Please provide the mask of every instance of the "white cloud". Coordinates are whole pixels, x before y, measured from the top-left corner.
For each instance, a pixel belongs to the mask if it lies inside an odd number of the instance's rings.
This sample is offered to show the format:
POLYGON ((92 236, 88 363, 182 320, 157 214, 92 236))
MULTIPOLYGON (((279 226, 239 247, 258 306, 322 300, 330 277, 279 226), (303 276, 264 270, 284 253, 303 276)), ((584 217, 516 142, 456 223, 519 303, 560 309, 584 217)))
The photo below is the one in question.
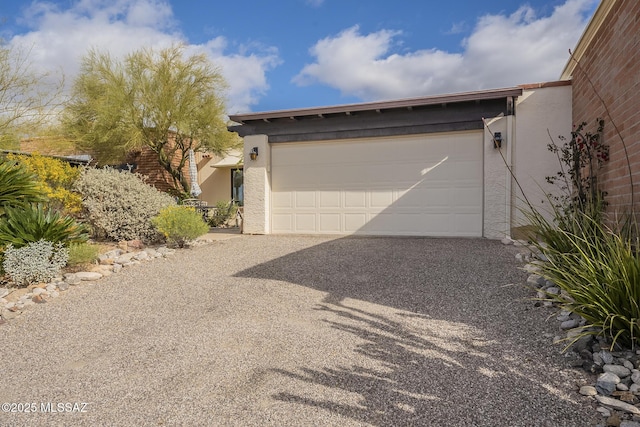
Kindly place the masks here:
POLYGON ((567 0, 563 5, 556 7, 550 16, 538 17, 531 7, 523 6, 511 15, 487 15, 479 19, 470 36, 463 41, 464 52, 452 53, 436 49, 428 49, 399 54, 394 52, 395 45, 402 34, 396 31, 384 30, 365 35, 361 34, 357 26, 348 29, 335 36, 318 41, 309 51, 316 61, 305 66, 293 81, 299 85, 323 84, 338 89, 345 95, 356 96, 364 100, 374 100, 420 96, 424 95, 503 87, 520 84, 556 80, 568 58, 568 49, 573 48, 587 23, 586 13, 592 9, 595 0, 567 0))
MULTIPOLYGON (((28 32, 12 36, 7 42, 12 46, 30 50, 30 58, 34 66, 41 70, 50 70, 53 75, 63 70, 67 82, 71 82, 77 74, 82 56, 91 48, 107 51, 115 58, 120 58, 133 51, 144 47, 163 48, 179 42, 188 44, 176 24, 170 4, 162 0, 82 0, 67 9, 61 9, 49 3, 36 1, 26 12, 21 22, 29 28, 28 32)), ((229 85, 228 96, 229 112, 249 111, 267 89, 266 72, 278 64, 278 53, 273 49, 260 49, 254 52, 228 52, 228 43, 222 36, 199 45, 191 45, 190 48, 206 53, 219 66, 229 85)))

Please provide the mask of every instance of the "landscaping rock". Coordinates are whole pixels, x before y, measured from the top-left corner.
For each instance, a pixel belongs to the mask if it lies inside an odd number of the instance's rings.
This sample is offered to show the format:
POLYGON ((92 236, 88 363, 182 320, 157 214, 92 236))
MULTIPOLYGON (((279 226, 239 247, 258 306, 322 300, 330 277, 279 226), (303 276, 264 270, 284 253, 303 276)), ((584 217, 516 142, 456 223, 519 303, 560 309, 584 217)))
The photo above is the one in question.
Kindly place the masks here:
POLYGON ((3 309, 0 311, 0 315, 3 319, 7 320, 11 320, 19 316, 22 313, 18 310, 3 309))
POLYGON ((620 424, 620 427, 640 427, 640 422, 627 420, 623 420, 620 424))
POLYGON ((96 272, 78 272, 77 274, 76 272, 76 277, 80 279, 82 281, 93 281, 98 280, 103 277, 103 274, 96 272))
POLYGON ((636 369, 636 371, 632 373, 631 378, 632 382, 636 384, 640 384, 640 371, 637 371, 636 369))
POLYGON ((147 251, 142 251, 138 253, 132 258, 135 260, 144 261, 142 260, 147 260, 149 259, 149 255, 145 252, 147 251))
POLYGON ((616 375, 610 372, 605 372, 598 377, 596 384, 596 388, 598 392, 603 395, 608 396, 616 390, 616 385, 620 382, 620 378, 616 375))
POLYGON ((5 288, 0 288, 0 298, 3 298, 9 294, 9 290, 5 288))
POLYGON ((635 415, 640 415, 640 409, 630 404, 621 401, 616 399, 605 396, 596 395, 595 399, 601 404, 608 407, 635 415))
POLYGON ((614 360, 613 356, 610 352, 605 350, 601 350, 600 353, 600 355, 605 365, 606 364, 612 364, 614 360))
POLYGON ((591 386, 582 386, 579 391, 580 394, 586 396, 595 396, 597 393, 597 391, 595 387, 591 386))
POLYGON ((64 291, 68 290, 69 286, 70 285, 66 282, 62 282, 58 284, 57 287, 59 291, 64 291))
POLYGON ((579 321, 575 319, 568 319, 570 320, 563 321, 560 326, 561 329, 566 330, 575 328, 579 325, 579 321))
POLYGON ((127 242, 126 241, 128 249, 130 249, 139 250, 144 248, 144 245, 142 241, 137 239, 135 240, 131 240, 127 242))
POLYGON ((127 253, 125 253, 116 258, 114 261, 117 264, 125 264, 129 263, 136 254, 137 253, 131 252, 127 253))
POLYGON ((65 282, 70 285, 78 285, 80 282, 81 284, 81 279, 74 273, 66 273, 64 277, 65 282))
POLYGON ((635 394, 640 394, 640 384, 634 383, 635 384, 631 384, 629 388, 629 391, 635 394))
POLYGON ((611 416, 611 411, 608 409, 601 406, 600 406, 595 410, 598 412, 604 417, 607 417, 611 416))
POLYGON ((617 377, 622 378, 627 377, 631 375, 631 371, 625 367, 624 366, 616 365, 611 365, 607 364, 603 366, 603 371, 606 373, 612 373, 616 375, 617 377))
POLYGON ((625 384, 621 382, 616 385, 616 389, 619 391, 628 391, 629 389, 629 387, 625 384))
POLYGON ((33 295, 36 296, 37 296, 47 291, 44 290, 46 289, 38 288, 34 288, 32 291, 33 295))

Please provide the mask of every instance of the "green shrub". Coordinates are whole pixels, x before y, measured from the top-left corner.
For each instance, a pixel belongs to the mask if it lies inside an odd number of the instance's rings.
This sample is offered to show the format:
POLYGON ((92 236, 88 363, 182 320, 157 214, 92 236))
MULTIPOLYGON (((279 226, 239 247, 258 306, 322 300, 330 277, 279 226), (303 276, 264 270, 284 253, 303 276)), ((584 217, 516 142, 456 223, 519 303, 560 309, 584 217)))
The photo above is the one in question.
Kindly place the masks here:
POLYGON ((86 218, 93 230, 95 236, 99 238, 108 238, 116 241, 138 239, 149 241, 157 240, 158 235, 150 220, 159 213, 161 209, 175 204, 174 198, 146 184, 140 175, 127 172, 122 172, 108 168, 104 169, 88 168, 82 173, 75 186, 76 190, 82 195, 86 218))
POLYGON ((204 222, 200 214, 194 208, 186 206, 170 206, 161 210, 159 214, 152 221, 157 228, 165 237, 168 243, 179 247, 183 247, 185 243, 198 237, 206 233, 209 229, 208 225, 204 222))
POLYGON ((238 207, 234 203, 230 202, 222 201, 218 201, 215 205, 215 209, 208 221, 210 226, 214 227, 218 227, 227 223, 230 219, 235 217, 238 207))
POLYGON ((76 243, 70 244, 68 248, 69 252, 69 258, 67 264, 69 266, 73 266, 89 264, 94 263, 98 258, 100 254, 100 247, 97 245, 84 242, 85 243, 76 243))
POLYGON ((66 264, 68 257, 68 249, 61 243, 54 243, 43 240, 30 243, 21 248, 14 248, 11 244, 7 247, 4 254, 3 267, 5 271, 14 282, 19 286, 29 285, 29 284, 49 281, 60 273, 61 268, 66 264))
POLYGON ((607 336, 612 341, 612 346, 618 343, 624 346, 634 347, 640 344, 640 256, 637 251, 638 240, 613 231, 585 213, 575 213, 578 225, 572 231, 557 229, 556 233, 563 245, 554 244, 548 245, 544 241, 535 243, 548 261, 540 264, 541 275, 553 282, 564 291, 563 294, 549 297, 560 303, 562 307, 585 318, 587 322, 583 329, 584 334, 595 334, 607 336))
POLYGON ((55 243, 61 242, 65 244, 86 241, 88 237, 86 227, 76 222, 74 218, 61 215, 57 212, 46 208, 41 204, 33 204, 23 207, 6 207, 4 216, 0 218, 0 246, 11 244, 14 248, 19 248, 31 243, 43 240, 55 243))
POLYGON ((9 161, 4 158, 0 157, 0 215, 2 215, 5 207, 25 206, 31 203, 45 200, 40 190, 35 176, 27 171, 24 167, 15 164, 15 162, 9 161))

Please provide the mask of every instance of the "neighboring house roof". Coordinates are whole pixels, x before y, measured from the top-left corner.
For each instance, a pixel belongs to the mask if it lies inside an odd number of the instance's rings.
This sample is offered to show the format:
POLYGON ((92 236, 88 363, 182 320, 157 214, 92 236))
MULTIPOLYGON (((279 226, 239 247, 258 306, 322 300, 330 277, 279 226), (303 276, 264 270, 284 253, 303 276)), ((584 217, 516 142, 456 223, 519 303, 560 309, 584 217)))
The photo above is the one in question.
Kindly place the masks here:
MULTIPOLYGON (((46 157, 58 159, 66 162, 72 165, 77 166, 82 166, 87 165, 94 159, 89 155, 56 155, 40 154, 41 156, 46 157)), ((10 150, 0 150, 0 153, 4 155, 9 154, 28 156, 31 156, 35 153, 30 153, 26 152, 10 150)))
POLYGON ((240 125, 228 127, 230 131, 238 132, 240 136, 259 134, 267 134, 270 142, 307 141, 410 134, 462 130, 482 129, 482 118, 513 114, 514 99, 524 93, 521 87, 504 88, 388 101, 299 109, 230 115, 230 119, 240 125))
POLYGON ((560 79, 563 80, 571 79, 573 73, 576 66, 576 62, 579 62, 593 41, 600 28, 614 6, 619 0, 601 0, 601 1, 578 42, 562 72, 560 79))

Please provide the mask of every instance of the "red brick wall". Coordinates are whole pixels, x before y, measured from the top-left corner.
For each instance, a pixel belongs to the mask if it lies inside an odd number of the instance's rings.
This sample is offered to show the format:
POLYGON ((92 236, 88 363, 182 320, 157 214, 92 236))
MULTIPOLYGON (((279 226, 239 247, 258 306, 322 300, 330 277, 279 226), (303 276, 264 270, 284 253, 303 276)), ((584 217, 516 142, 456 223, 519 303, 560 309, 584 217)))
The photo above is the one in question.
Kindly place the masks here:
POLYGON ((626 145, 630 160, 634 187, 634 202, 636 211, 640 210, 640 0, 620 0, 612 9, 580 60, 580 66, 573 71, 573 123, 578 124, 585 121, 589 124, 589 129, 594 130, 596 118, 602 117, 605 121, 604 142, 610 146, 610 160, 603 169, 599 179, 607 193, 611 212, 629 212, 631 198, 631 190, 628 165, 622 141, 615 130, 612 121, 616 124, 626 145), (586 76, 590 79, 609 110, 611 117, 607 114, 586 76))
MULTIPOLYGON (((158 162, 157 154, 152 151, 146 146, 141 151, 133 153, 129 156, 127 162, 136 164, 135 172, 147 177, 147 183, 162 191, 167 191, 174 188, 173 181, 169 173, 162 168, 158 162)), ((188 168, 189 164, 188 159, 183 169, 183 172, 188 183, 190 183, 189 169, 188 168)), ((172 165, 176 168, 179 164, 179 155, 172 160, 172 165)))
MULTIPOLYGON (((162 191, 167 191, 174 188, 173 181, 169 173, 162 168, 159 163, 157 154, 149 148, 145 146, 141 151, 134 152, 129 155, 127 159, 127 163, 136 163, 136 172, 147 177, 147 183, 162 191)), ((183 169, 183 173, 188 183, 191 183, 189 172, 189 161, 187 160, 183 169)), ((179 165, 181 154, 177 154, 172 160, 172 164, 175 168, 179 165)), ((201 154, 196 153, 196 164, 201 154)))

